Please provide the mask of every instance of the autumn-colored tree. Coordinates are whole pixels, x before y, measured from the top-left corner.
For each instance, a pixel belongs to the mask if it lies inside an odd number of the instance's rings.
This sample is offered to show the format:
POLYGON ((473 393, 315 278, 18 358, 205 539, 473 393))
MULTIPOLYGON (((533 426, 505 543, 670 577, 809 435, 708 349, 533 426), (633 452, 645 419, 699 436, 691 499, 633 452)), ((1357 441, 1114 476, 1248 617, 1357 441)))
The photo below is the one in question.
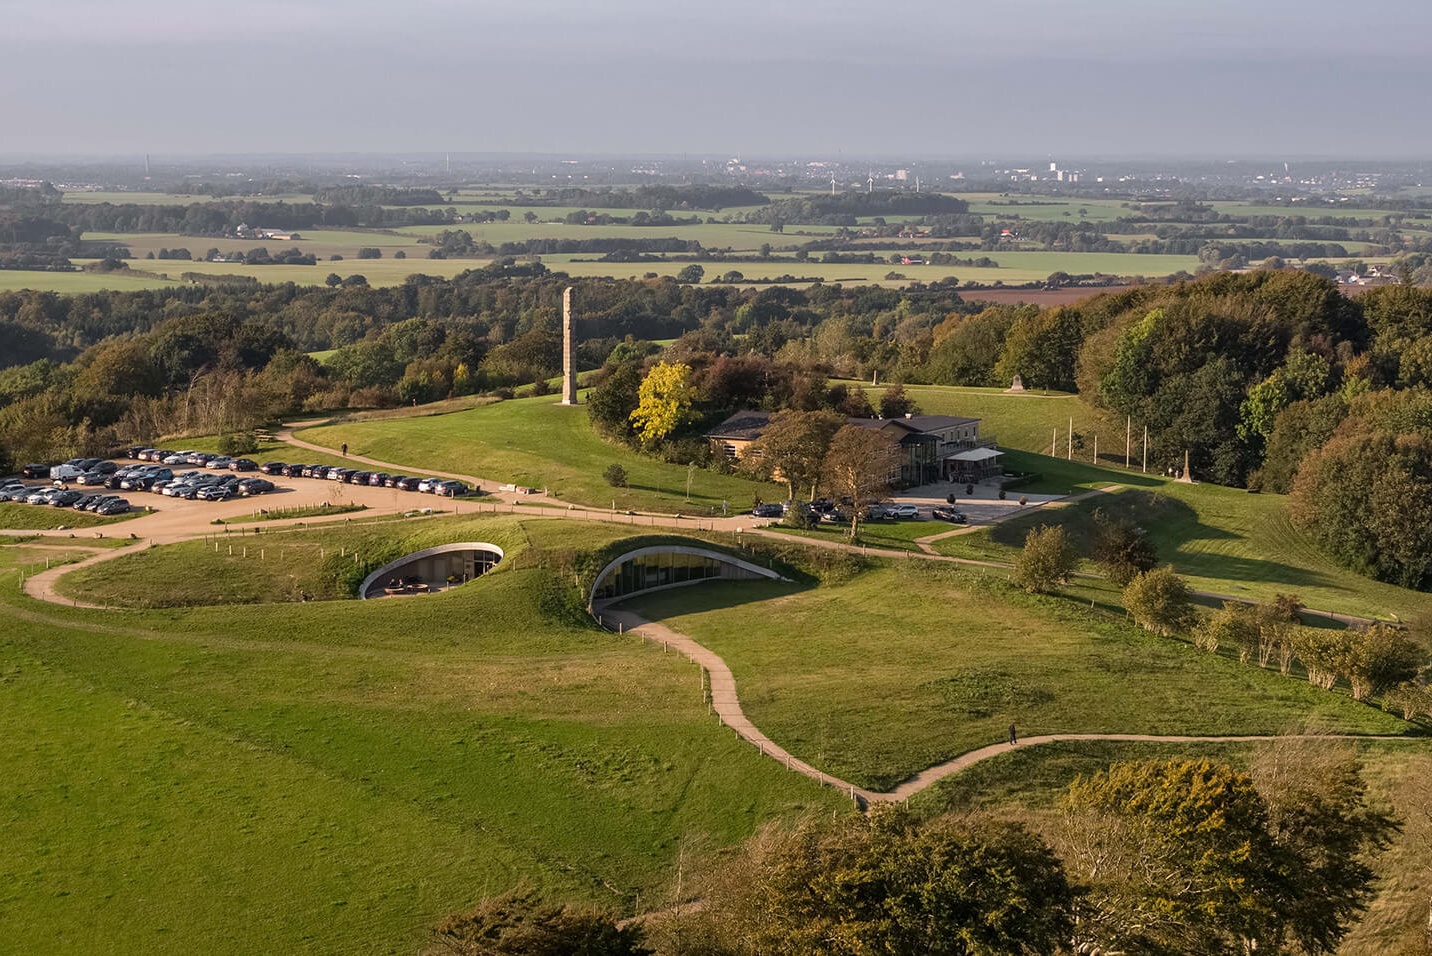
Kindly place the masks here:
POLYGON ((434 944, 427 952, 436 956, 557 956, 579 953, 595 956, 650 956, 651 950, 642 945, 643 933, 639 927, 618 928, 614 919, 606 914, 580 911, 569 907, 544 904, 529 892, 520 891, 485 900, 471 912, 446 917, 434 930, 434 944))
POLYGON ((657 363, 640 384, 638 406, 629 416, 643 445, 650 448, 681 426, 692 420, 692 406, 697 392, 691 382, 692 367, 683 363, 657 363))
POLYGON ((1349 751, 1330 749, 1327 741, 1278 742, 1255 758, 1252 774, 1207 760, 1119 762, 1091 776, 1077 779, 1066 796, 1060 849, 1070 872, 1086 881, 1090 891, 1082 901, 1074 942, 1076 951, 1114 951, 1149 954, 1222 954, 1232 952, 1285 952, 1291 942, 1305 954, 1332 953, 1369 897, 1374 873, 1367 863, 1367 851, 1381 847, 1396 825, 1392 818, 1367 807, 1359 767, 1349 751))
POLYGON ((1069 917, 1073 894, 1058 859, 1040 839, 1017 825, 973 822, 946 817, 922 823, 899 808, 884 808, 868 816, 847 816, 838 821, 810 820, 793 832, 769 828, 710 880, 701 917, 707 948, 700 952, 750 956, 866 956, 909 953, 936 956, 1006 953, 1047 953, 1057 951, 1072 929, 1069 917))
POLYGON ((851 503, 851 540, 856 540, 865 505, 877 502, 888 495, 891 475, 895 467, 896 445, 887 435, 876 429, 845 424, 834 434, 822 465, 821 484, 835 499, 848 499, 851 503))
POLYGON ((794 500, 799 490, 808 488, 812 498, 820 479, 821 468, 835 433, 842 427, 843 419, 834 413, 826 411, 799 411, 789 410, 774 414, 760 437, 749 447, 741 460, 741 469, 762 479, 781 481, 788 486, 788 499, 794 500))

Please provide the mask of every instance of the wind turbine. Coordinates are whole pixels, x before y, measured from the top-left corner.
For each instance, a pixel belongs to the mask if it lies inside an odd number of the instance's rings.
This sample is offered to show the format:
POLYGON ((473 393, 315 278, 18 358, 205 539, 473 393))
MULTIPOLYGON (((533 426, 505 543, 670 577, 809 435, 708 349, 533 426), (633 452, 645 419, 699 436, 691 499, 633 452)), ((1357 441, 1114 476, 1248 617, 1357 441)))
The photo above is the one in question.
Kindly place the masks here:
POLYGON ((873 185, 874 181, 873 176, 873 172, 868 174, 867 185, 867 190, 868 194, 873 193, 873 185))
POLYGON ((831 188, 831 194, 833 198, 836 194, 837 178, 834 172, 832 173, 830 184, 831 188))

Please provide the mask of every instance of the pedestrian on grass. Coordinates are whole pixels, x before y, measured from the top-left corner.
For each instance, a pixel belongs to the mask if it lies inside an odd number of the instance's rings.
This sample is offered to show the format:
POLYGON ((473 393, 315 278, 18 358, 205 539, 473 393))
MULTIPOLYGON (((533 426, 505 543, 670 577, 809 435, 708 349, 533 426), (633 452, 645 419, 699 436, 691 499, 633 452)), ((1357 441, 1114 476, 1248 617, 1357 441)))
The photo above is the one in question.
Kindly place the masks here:
POLYGON ((1008 743, 1012 746, 1017 744, 1017 733, 1015 724, 1011 723, 1008 730, 1008 743))
POLYGON ((341 453, 343 457, 346 457, 348 452, 348 446, 346 442, 341 444, 341 453))

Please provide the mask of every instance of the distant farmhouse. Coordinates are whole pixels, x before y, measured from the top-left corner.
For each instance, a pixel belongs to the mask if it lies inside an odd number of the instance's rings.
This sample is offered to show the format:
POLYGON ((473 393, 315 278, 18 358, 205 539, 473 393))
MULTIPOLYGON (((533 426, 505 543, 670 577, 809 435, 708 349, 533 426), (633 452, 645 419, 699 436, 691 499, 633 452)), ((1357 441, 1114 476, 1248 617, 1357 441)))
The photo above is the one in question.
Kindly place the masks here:
MULTIPOLYGON (((1002 456, 993 439, 979 437, 979 419, 939 415, 908 415, 897 419, 869 418, 848 418, 849 425, 881 431, 890 437, 898 451, 890 474, 891 485, 905 488, 940 481, 963 483, 978 482, 1003 474, 1002 456)), ((745 457, 751 444, 759 438, 769 423, 772 413, 749 410, 735 413, 705 435, 714 453, 737 459, 745 457)))
POLYGON ((251 227, 245 223, 241 223, 235 229, 235 238, 246 239, 265 239, 285 241, 293 241, 302 239, 299 233, 286 230, 261 227, 251 227))

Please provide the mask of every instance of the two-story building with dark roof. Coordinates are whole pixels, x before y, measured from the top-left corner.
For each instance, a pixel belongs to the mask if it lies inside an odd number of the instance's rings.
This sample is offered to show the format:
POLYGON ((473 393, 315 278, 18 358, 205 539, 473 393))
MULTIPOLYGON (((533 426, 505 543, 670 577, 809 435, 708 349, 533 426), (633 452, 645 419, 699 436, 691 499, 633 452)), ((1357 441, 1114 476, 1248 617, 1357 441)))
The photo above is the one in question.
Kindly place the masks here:
MULTIPOLYGON (((993 439, 980 439, 979 419, 940 415, 908 415, 902 418, 848 418, 848 425, 880 431, 888 436, 899 450, 891 475, 891 485, 908 487, 940 481, 977 482, 1002 474, 1001 453, 995 448, 993 439)), ((706 435, 714 453, 733 458, 743 458, 749 446, 758 439, 770 421, 771 413, 743 410, 732 415, 706 435)))

